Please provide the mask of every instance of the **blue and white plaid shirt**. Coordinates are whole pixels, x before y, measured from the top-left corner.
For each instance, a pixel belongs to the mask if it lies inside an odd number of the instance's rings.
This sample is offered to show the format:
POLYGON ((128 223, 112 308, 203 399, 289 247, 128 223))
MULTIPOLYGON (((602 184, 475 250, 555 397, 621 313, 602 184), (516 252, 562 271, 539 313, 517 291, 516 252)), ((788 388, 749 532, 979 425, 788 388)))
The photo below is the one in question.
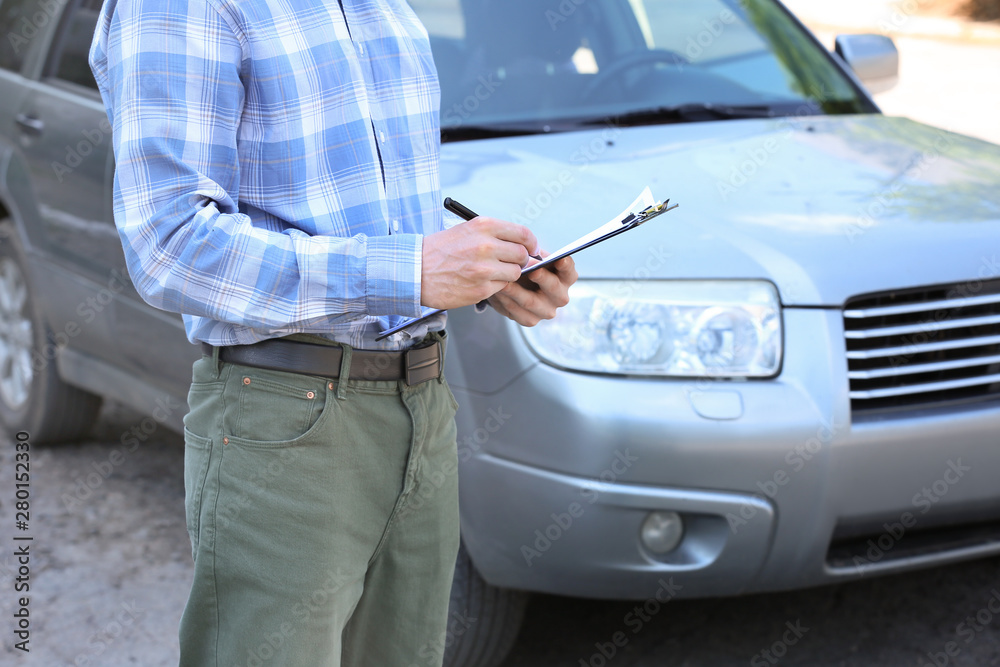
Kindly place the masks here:
MULTIPOLYGON (((396 349, 410 344, 404 334, 376 343, 377 331, 420 313, 421 237, 442 229, 439 171, 439 86, 426 31, 405 0, 321 0, 106 0, 89 59, 112 125, 115 155, 114 212, 131 276, 141 296, 158 308, 183 313, 188 339, 219 345, 243 344, 298 332, 313 333, 363 349, 396 349)), ((440 329, 445 321, 440 315, 429 328, 440 329)))

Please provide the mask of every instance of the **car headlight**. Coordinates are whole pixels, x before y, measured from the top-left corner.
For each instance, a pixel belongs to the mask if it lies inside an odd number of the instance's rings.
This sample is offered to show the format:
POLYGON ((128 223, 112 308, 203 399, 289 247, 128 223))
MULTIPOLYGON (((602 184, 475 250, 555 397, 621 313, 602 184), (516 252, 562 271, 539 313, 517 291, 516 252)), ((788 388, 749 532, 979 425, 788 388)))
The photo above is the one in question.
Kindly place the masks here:
POLYGON ((556 366, 579 371, 624 374, 692 377, 774 377, 780 369, 783 345, 780 305, 776 287, 765 281, 648 281, 636 282, 581 280, 570 288, 570 303, 559 310, 555 318, 523 330, 529 345, 540 358, 556 366))

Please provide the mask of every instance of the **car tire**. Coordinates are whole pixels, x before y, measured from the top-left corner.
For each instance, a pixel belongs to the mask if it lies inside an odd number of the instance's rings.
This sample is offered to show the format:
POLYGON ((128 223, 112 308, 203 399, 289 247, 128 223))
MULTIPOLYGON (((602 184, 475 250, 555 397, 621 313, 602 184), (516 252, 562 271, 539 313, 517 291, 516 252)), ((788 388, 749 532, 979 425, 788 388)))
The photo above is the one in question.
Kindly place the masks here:
POLYGON ((30 284, 25 256, 19 245, 17 232, 10 220, 0 220, 0 426, 10 434, 23 430, 29 434, 33 443, 72 441, 87 433, 100 409, 102 398, 66 384, 59 375, 55 358, 49 358, 56 345, 51 332, 41 317, 36 305, 38 296, 30 284))
POLYGON ((523 622, 529 595, 524 592, 490 586, 479 574, 472 562, 463 544, 459 549, 451 592, 449 616, 449 633, 445 639, 445 653, 443 667, 495 667, 503 661, 513 646, 523 622))

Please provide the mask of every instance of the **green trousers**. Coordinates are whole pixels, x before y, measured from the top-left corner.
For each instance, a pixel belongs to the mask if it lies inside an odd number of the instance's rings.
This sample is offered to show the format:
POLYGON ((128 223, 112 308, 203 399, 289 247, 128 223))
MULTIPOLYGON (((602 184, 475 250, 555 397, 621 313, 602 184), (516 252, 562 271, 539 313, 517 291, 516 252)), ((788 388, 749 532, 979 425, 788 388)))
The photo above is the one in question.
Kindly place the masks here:
POLYGON ((397 381, 337 380, 251 368, 205 356, 194 364, 185 429, 185 506, 194 562, 194 583, 179 627, 182 667, 440 667, 444 648, 449 596, 459 538, 455 400, 443 378, 411 387, 397 381))

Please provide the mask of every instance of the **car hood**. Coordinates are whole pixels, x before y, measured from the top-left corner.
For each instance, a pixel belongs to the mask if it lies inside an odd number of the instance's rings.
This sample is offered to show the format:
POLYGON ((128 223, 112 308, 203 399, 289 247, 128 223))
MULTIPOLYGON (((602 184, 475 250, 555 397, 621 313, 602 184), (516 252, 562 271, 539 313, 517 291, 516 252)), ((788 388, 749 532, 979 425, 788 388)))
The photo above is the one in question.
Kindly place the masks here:
POLYGON ((602 127, 594 130, 449 143, 442 150, 442 191, 480 213, 529 225, 547 251, 562 246, 618 214, 648 184, 657 199, 670 198, 680 208, 575 256, 580 277, 608 279, 766 279, 776 284, 785 305, 840 307, 849 296, 899 288, 960 282, 1000 276, 1000 147, 900 118, 871 115, 705 122, 632 128, 602 127))

